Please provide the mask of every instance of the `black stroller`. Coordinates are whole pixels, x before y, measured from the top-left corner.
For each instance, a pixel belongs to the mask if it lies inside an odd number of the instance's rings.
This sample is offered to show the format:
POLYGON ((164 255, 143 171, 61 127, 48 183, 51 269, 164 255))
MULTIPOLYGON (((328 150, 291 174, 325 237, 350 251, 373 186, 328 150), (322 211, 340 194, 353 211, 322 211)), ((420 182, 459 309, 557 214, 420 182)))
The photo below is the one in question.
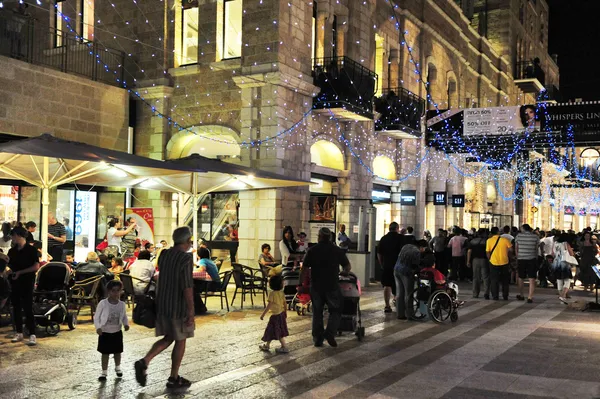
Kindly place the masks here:
POLYGON ((288 310, 293 310, 293 303, 297 292, 297 288, 300 283, 300 267, 294 267, 294 262, 288 262, 288 265, 282 268, 281 274, 283 282, 283 290, 286 302, 288 305, 288 310))
POLYGON ((53 336, 57 334, 60 330, 60 324, 67 323, 70 330, 76 329, 77 315, 67 309, 69 284, 71 275, 69 267, 65 263, 59 262, 51 262, 42 266, 38 271, 36 278, 36 285, 34 291, 34 301, 33 306, 36 325, 45 328, 47 334, 53 336))
POLYGON ((359 341, 362 341, 365 335, 365 329, 362 325, 360 306, 360 299, 361 293, 360 282, 355 274, 351 273, 339 275, 339 284, 343 295, 342 316, 338 331, 338 335, 342 335, 342 332, 346 331, 355 333, 359 341))

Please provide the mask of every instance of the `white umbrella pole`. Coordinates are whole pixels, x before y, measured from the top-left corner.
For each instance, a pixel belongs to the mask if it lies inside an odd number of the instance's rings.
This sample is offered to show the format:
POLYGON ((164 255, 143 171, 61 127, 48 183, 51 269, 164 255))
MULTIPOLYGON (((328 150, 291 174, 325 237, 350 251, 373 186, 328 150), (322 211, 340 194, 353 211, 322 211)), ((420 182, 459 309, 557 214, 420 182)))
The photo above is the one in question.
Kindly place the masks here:
POLYGON ((43 157, 43 173, 42 196, 42 204, 41 227, 41 231, 40 238, 42 242, 42 259, 47 261, 48 247, 48 224, 49 198, 49 161, 48 157, 43 157))
POLYGON ((198 216, 197 201, 198 197, 197 180, 197 176, 195 172, 192 175, 193 180, 192 185, 192 200, 193 222, 193 238, 194 236, 193 248, 197 250, 199 237, 198 236, 198 216))

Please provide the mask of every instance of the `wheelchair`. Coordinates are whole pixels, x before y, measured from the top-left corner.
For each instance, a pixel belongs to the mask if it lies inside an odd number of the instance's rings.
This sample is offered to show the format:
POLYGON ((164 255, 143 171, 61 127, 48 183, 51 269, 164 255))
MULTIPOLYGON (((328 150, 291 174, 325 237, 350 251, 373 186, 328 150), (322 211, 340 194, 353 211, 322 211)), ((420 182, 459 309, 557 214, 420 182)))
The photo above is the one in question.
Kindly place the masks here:
POLYGON ((458 286, 452 282, 447 282, 443 287, 436 284, 432 273, 426 272, 421 272, 416 275, 417 287, 410 293, 408 306, 414 320, 420 320, 428 317, 438 323, 442 323, 449 319, 455 323, 458 319, 458 314, 457 310, 462 303, 458 301, 458 286))

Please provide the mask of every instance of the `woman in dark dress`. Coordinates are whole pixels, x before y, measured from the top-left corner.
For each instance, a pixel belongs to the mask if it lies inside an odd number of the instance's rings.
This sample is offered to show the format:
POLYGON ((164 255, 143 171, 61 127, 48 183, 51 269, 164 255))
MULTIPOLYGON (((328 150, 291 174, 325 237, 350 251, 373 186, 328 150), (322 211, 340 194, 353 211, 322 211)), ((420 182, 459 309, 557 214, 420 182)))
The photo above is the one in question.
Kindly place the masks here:
POLYGON ((586 291, 589 289, 591 290, 596 280, 596 276, 592 268, 592 266, 598 263, 596 256, 598 252, 598 248, 596 242, 592 240, 590 232, 585 232, 583 241, 580 245, 580 255, 581 257, 579 266, 580 268, 580 280, 586 291))

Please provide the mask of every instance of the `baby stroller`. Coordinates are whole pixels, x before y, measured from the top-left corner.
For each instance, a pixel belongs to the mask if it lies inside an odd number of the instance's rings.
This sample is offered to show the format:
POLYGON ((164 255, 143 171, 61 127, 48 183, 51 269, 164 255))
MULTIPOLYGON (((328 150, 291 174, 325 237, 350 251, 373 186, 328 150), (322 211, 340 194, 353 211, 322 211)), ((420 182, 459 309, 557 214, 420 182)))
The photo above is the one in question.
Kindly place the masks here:
POLYGON ((441 323, 450 318, 451 322, 456 322, 458 319, 457 309, 463 304, 457 300, 459 292, 457 284, 452 282, 448 282, 442 286, 436 284, 433 273, 428 271, 421 271, 417 276, 418 285, 409 296, 409 306, 413 319, 424 319, 428 314, 431 320, 441 323))
POLYGON ((298 285, 296 294, 292 301, 292 308, 295 309, 298 315, 304 315, 310 312, 312 303, 310 293, 310 282, 311 276, 310 269, 306 268, 301 268, 300 275, 300 279, 301 283, 298 285))
POLYGON ((67 322, 69 329, 72 330, 76 328, 77 321, 77 317, 75 313, 69 312, 67 306, 70 277, 70 269, 65 263, 59 262, 51 262, 39 268, 36 278, 36 285, 34 291, 34 301, 33 306, 36 325, 45 328, 48 335, 55 336, 60 330, 60 324, 67 322))
POLYGON ((360 282, 355 274, 351 273, 339 275, 339 283, 343 296, 342 311, 342 315, 339 328, 338 329, 338 335, 342 335, 343 331, 354 332, 360 342, 362 341, 365 335, 365 329, 362 325, 360 306, 360 301, 361 291, 360 282))
POLYGON ((285 298, 288 305, 288 310, 293 310, 293 303, 297 292, 297 288, 300 283, 300 272, 298 268, 293 266, 293 262, 289 262, 288 265, 283 267, 281 274, 283 282, 283 289, 285 298))

